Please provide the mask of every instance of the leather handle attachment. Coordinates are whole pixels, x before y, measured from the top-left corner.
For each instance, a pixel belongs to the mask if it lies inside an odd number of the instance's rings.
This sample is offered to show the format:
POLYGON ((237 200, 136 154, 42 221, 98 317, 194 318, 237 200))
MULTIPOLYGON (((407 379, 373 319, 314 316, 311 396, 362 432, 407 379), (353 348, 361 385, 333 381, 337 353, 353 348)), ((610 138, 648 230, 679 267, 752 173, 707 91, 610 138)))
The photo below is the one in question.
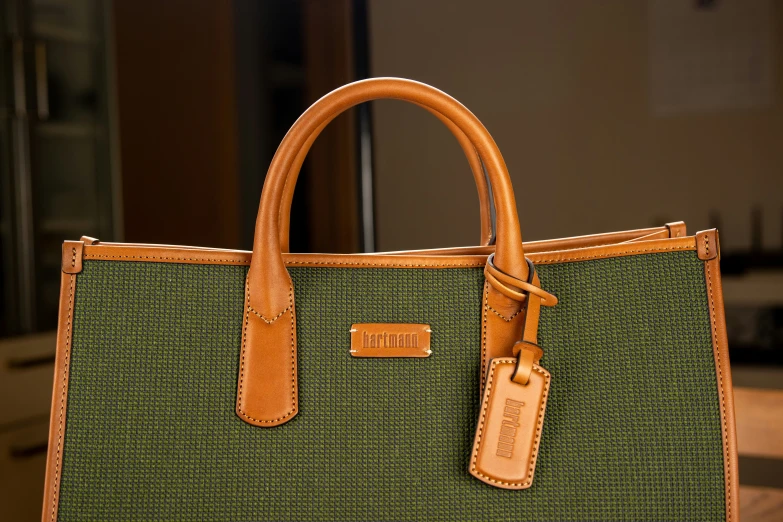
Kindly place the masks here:
MULTIPOLYGON (((391 78, 376 78, 353 83, 331 92, 313 104, 294 124, 279 147, 266 176, 256 225, 252 258, 247 278, 245 310, 236 409, 237 414, 248 423, 259 426, 276 426, 289 421, 298 412, 298 390, 296 360, 296 329, 293 284, 282 257, 279 220, 287 183, 300 152, 332 118, 353 106, 379 98, 389 98, 412 102, 436 111, 452 122, 465 134, 484 163, 496 206, 496 234, 495 265, 506 274, 521 280, 528 279, 528 266, 525 260, 515 198, 505 162, 496 144, 486 129, 473 114, 456 100, 439 90, 415 81, 391 78)), ((491 297, 502 301, 497 307, 504 311, 513 300, 493 290, 491 297)), ((502 335, 506 340, 514 335, 502 335)))
MULTIPOLYGON (((492 201, 482 161, 468 137, 450 120, 438 112, 428 107, 416 104, 428 111, 440 120, 454 135, 468 160, 474 179, 478 193, 480 205, 480 245, 487 246, 494 243, 494 234, 492 218, 492 201)), ((289 176, 286 184, 280 216, 280 238, 281 250, 285 253, 289 252, 290 216, 296 183, 304 161, 312 145, 323 129, 331 122, 335 115, 320 126, 309 138, 298 154, 289 172, 289 176)))

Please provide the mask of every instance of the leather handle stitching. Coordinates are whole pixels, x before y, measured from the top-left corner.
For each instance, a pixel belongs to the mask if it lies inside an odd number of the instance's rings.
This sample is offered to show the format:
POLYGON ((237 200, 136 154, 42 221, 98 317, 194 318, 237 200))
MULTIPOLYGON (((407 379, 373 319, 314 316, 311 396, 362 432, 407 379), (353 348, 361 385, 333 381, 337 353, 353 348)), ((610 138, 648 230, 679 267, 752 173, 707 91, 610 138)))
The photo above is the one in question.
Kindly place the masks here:
POLYGON ((499 317, 506 322, 510 322, 518 315, 524 310, 524 307, 520 308, 520 310, 519 310, 513 314, 511 316, 507 317, 499 312, 490 305, 488 304, 485 306, 499 317))
POLYGON ((246 414, 242 407, 242 401, 244 377, 245 356, 247 344, 247 330, 249 321, 250 301, 250 295, 249 286, 246 279, 246 306, 248 309, 245 314, 245 320, 243 330, 243 334, 240 369, 237 413, 249 420, 260 423, 273 424, 290 417, 295 414, 297 401, 296 384, 296 367, 295 363, 296 355, 294 338, 295 332, 295 322, 293 310, 293 286, 289 286, 289 306, 270 322, 266 320, 263 316, 254 311, 254 313, 270 324, 287 312, 291 311, 291 351, 292 373, 292 399, 291 410, 280 417, 271 420, 257 419, 246 414))
POLYGON ((282 310, 279 314, 271 319, 267 319, 264 315, 261 314, 248 304, 248 310, 252 312, 268 324, 272 324, 273 323, 289 310, 291 309, 291 305, 282 310))

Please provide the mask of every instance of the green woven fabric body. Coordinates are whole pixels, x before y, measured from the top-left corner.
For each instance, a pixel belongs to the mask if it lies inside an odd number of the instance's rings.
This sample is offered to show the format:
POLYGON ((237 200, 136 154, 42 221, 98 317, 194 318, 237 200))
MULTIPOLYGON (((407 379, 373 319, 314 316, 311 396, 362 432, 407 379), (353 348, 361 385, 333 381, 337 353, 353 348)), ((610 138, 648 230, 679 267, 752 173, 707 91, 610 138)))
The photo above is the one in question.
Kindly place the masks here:
POLYGON ((234 412, 243 314, 245 267, 133 262, 87 261, 77 278, 69 390, 58 517, 62 521, 113 520, 436 520, 725 520, 724 483, 719 405, 703 266, 695 252, 671 252, 538 266, 543 286, 561 299, 557 307, 542 309, 539 340, 545 352, 542 363, 553 375, 533 487, 523 491, 500 490, 478 481, 466 472, 478 413, 483 269, 293 268, 297 316, 300 412, 291 422, 273 429, 253 427, 241 421, 234 412), (351 323, 430 323, 433 355, 423 359, 358 359, 349 356, 351 323))

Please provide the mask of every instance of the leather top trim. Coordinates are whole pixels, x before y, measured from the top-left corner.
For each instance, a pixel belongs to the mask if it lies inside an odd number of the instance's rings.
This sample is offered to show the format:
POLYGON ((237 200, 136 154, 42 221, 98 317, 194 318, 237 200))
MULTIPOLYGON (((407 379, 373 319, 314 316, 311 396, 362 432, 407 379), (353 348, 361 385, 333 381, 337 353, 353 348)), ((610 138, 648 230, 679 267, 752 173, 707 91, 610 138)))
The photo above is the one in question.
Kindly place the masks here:
MULTIPOLYGON (((476 253, 442 254, 290 254, 283 255, 286 266, 293 266, 413 268, 450 268, 483 267, 490 252, 484 247, 465 248, 465 252, 475 249, 476 253)), ((247 251, 171 246, 136 245, 117 243, 99 243, 94 245, 83 245, 84 260, 93 260, 149 262, 232 265, 250 265, 251 252, 247 251)), ((559 251, 530 253, 527 257, 535 264, 553 264, 632 255, 647 254, 676 250, 696 251, 696 237, 684 237, 579 248, 559 251)))

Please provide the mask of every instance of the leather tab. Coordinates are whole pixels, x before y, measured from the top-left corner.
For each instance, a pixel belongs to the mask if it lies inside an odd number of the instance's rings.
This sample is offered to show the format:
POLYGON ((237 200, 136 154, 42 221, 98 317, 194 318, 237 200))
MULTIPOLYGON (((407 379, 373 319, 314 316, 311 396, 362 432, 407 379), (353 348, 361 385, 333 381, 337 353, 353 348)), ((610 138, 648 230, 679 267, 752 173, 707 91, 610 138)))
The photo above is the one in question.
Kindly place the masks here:
POLYGON ((541 437, 547 397, 551 378, 549 372, 537 365, 533 365, 527 384, 521 385, 512 381, 517 367, 517 360, 513 358, 500 358, 491 362, 472 453, 469 472, 481 481, 498 488, 519 490, 531 487, 541 437))
POLYGON ((430 335, 432 331, 428 324, 381 324, 354 324, 351 328, 351 345, 350 354, 354 357, 428 357, 432 352, 430 348, 430 335))
POLYGON ((293 292, 292 286, 289 291, 289 306, 273 317, 266 317, 250 304, 249 288, 246 292, 245 312, 236 406, 236 414, 249 424, 261 427, 273 427, 286 423, 298 413, 298 396, 295 315, 293 292))
POLYGON ((81 241, 86 245, 95 245, 99 243, 100 241, 99 239, 91 237, 92 236, 81 236, 81 241))
POLYGON ((666 223, 665 227, 668 229, 669 235, 670 238, 674 238, 685 237, 687 234, 687 230, 686 225, 683 221, 674 222, 666 223))
POLYGON ((81 272, 83 267, 83 251, 84 243, 81 241, 64 241, 62 249, 62 253, 61 268, 64 273, 71 274, 77 274, 81 272))
POLYGON ((702 260, 711 260, 720 256, 718 233, 717 229, 710 229, 705 231, 701 231, 696 234, 696 244, 698 257, 702 260))
MULTIPOLYGON (((522 349, 518 351, 516 368, 512 377, 512 381, 523 386, 527 385, 534 370, 534 366, 538 363, 542 355, 542 351, 538 346, 530 345, 524 345, 522 349)), ((514 348, 515 352, 518 346, 524 343, 517 343, 514 348)))

